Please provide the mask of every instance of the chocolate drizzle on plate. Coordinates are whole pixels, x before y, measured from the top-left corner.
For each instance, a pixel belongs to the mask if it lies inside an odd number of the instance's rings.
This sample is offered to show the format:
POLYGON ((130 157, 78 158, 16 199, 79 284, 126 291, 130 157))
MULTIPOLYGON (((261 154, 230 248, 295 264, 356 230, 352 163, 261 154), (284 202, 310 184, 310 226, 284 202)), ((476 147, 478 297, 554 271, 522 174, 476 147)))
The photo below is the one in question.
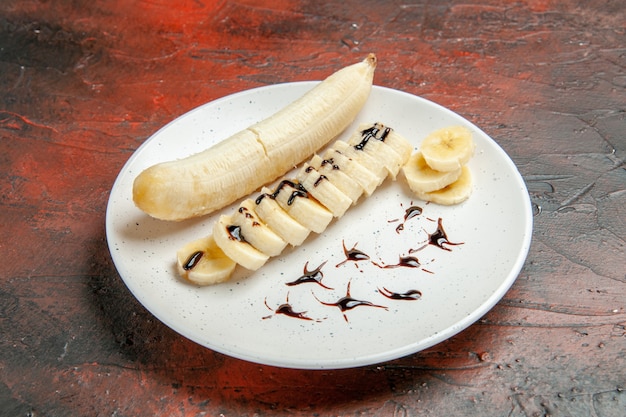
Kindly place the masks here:
POLYGON ((418 258, 413 256, 400 256, 397 264, 387 264, 387 265, 375 262, 372 262, 374 265, 382 269, 386 269, 403 267, 410 268, 419 268, 421 265, 418 258))
POLYGON ((404 300, 413 301, 421 299, 422 295, 421 291, 413 289, 402 293, 393 292, 384 287, 377 289, 379 293, 388 298, 394 300, 404 300))
POLYGON ((403 230, 404 230, 405 223, 409 220, 422 214, 423 210, 421 207, 417 206, 412 206, 405 210, 404 219, 402 223, 396 227, 396 232, 399 233, 403 230))
POLYGON ((442 218, 438 218, 437 229, 431 234, 429 234, 428 243, 430 245, 436 246, 442 249, 447 251, 451 251, 451 249, 443 245, 449 245, 453 246, 460 245, 464 244, 464 242, 454 243, 449 241, 448 237, 443 227, 442 222, 442 218))
POLYGON ((334 306, 339 308, 343 315, 345 321, 349 322, 346 312, 360 306, 379 308, 387 310, 389 309, 386 306, 378 305, 366 300, 359 300, 351 297, 350 292, 351 281, 348 283, 346 295, 337 301, 333 303, 325 302, 320 300, 314 295, 317 300, 322 304, 328 306, 334 306))
POLYGON ((350 261, 356 262, 361 261, 369 260, 370 256, 360 250, 356 249, 357 243, 350 249, 347 249, 345 245, 345 241, 342 241, 343 250, 346 257, 346 259, 336 265, 338 267, 350 261))
MULTIPOLYGON (((347 263, 362 264, 363 268, 358 266, 360 273, 367 271, 367 265, 372 265, 382 270, 401 268, 408 268, 418 270, 430 275, 436 274, 432 270, 423 268, 424 263, 412 254, 431 246, 435 246, 445 251, 452 252, 451 246, 463 245, 465 242, 454 242, 450 240, 443 224, 443 220, 440 216, 436 222, 437 226, 435 230, 430 233, 422 227, 418 226, 417 236, 425 234, 426 238, 421 241, 422 246, 417 249, 408 249, 408 254, 399 254, 397 263, 387 264, 385 262, 372 260, 369 254, 357 248, 358 242, 349 249, 342 238, 342 246, 344 259, 334 266, 338 268, 347 263)), ((378 303, 373 299, 359 299, 352 297, 351 291, 352 278, 348 277, 346 294, 333 302, 325 301, 326 297, 310 292, 320 305, 339 308, 345 321, 349 322, 347 313, 358 307, 369 307, 384 310, 389 310, 387 306, 378 303)), ((334 290, 323 282, 325 276, 323 269, 329 261, 325 261, 313 269, 309 269, 309 260, 304 264, 302 276, 285 283, 286 286, 294 287, 309 283, 317 284, 325 290, 334 290)), ((423 295, 422 291, 414 288, 403 291, 391 290, 393 284, 377 286, 373 283, 372 296, 384 297, 388 300, 397 301, 416 301, 422 299, 423 295)), ((289 303, 288 294, 285 302, 274 309, 270 308, 266 299, 265 304, 274 314, 262 318, 267 319, 275 315, 282 315, 302 320, 321 322, 308 316, 306 311, 298 311, 289 303)), ((390 220, 388 223, 402 222, 394 228, 397 235, 404 231, 407 221, 418 218, 431 222, 436 220, 422 216, 424 210, 420 206, 412 204, 404 210, 403 219, 390 220)), ((289 186, 293 191, 292 198, 299 196, 300 191, 297 184, 286 182, 280 186, 275 195, 269 194, 265 195, 273 199, 282 187, 289 186)), ((194 254, 186 263, 190 265, 197 263, 202 254, 194 254)), ((389 278, 383 275, 376 275, 376 279, 384 280, 389 278)), ((380 140, 374 134, 364 139, 369 140, 373 138, 380 140)), ((402 275, 403 280, 415 275, 402 275)), ((432 260, 425 263, 429 264, 436 259, 432 260)), ((234 230, 230 233, 238 234, 234 230)), ((416 229, 412 228, 405 232, 416 229)))
POLYGON ((270 318, 274 315, 281 315, 302 320, 311 321, 321 321, 306 316, 307 311, 299 312, 294 311, 293 306, 288 302, 289 295, 287 295, 286 302, 280 305, 276 309, 272 309, 267 302, 267 297, 265 300, 265 306, 275 314, 262 317, 264 320, 270 318))
POLYGON ((309 262, 307 261, 304 266, 303 271, 303 275, 293 281, 286 283, 287 286, 294 286, 306 283, 316 283, 322 287, 326 289, 333 290, 321 282, 324 276, 323 272, 321 270, 325 265, 328 261, 325 261, 316 268, 312 270, 308 270, 308 266, 309 262))

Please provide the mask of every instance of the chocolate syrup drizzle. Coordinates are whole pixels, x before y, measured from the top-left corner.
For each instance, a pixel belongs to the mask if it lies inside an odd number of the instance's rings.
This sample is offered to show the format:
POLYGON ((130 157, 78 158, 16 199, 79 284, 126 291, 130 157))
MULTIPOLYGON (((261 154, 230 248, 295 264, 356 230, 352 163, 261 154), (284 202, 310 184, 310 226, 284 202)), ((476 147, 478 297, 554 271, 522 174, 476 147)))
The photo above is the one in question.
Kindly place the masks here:
MULTIPOLYGON (((434 274, 434 272, 423 268, 418 258, 410 255, 406 256, 398 255, 398 263, 392 264, 379 263, 371 260, 369 255, 357 248, 358 242, 349 250, 342 239, 342 246, 345 259, 334 267, 339 267, 348 262, 368 261, 375 266, 381 269, 387 269, 403 267, 408 268, 421 268, 425 273, 434 274)), ((388 310, 387 306, 376 304, 371 301, 353 298, 350 293, 351 281, 347 285, 346 295, 333 302, 322 301, 314 292, 313 296, 321 305, 339 308, 346 322, 349 322, 347 312, 358 307, 370 307, 388 310)), ((450 246, 462 245, 464 242, 451 242, 443 226, 443 219, 438 217, 436 230, 429 234, 424 245, 417 249, 409 249, 410 254, 421 250, 430 245, 434 246, 447 251, 451 251, 450 246)), ((307 261, 303 268, 303 274, 295 280, 286 283, 287 286, 295 286, 307 283, 314 283, 329 291, 333 289, 323 283, 324 274, 322 270, 328 261, 323 262, 315 269, 309 270, 307 261)), ((384 287, 378 287, 377 292, 389 300, 404 301, 416 301, 421 299, 423 294, 420 290, 412 289, 402 292, 396 292, 384 287)), ((275 315, 283 315, 293 318, 310 321, 321 321, 306 316, 307 311, 299 312, 294 310, 288 299, 287 294, 287 301, 274 309, 270 308, 265 299, 265 304, 274 314, 262 318, 267 319, 275 315)), ((299 184, 284 180, 273 194, 265 194, 259 197, 257 203, 266 195, 274 199, 285 185, 294 188, 290 201, 296 197, 309 195, 299 184)), ((403 230, 406 222, 421 215, 424 211, 421 207, 413 205, 405 210, 403 222, 396 229, 397 234, 403 230)), ((200 251, 191 255, 185 266, 191 268, 197 264, 202 255, 200 251)), ((363 131, 364 140, 369 140, 377 134, 376 128, 371 128, 363 131)), ((230 233, 240 237, 240 232, 234 228, 230 233)), ((332 160, 324 160, 324 163, 333 164, 332 160)), ((385 132, 383 138, 389 133, 385 132)))
POLYGON ((422 295, 422 292, 418 290, 410 290, 406 292, 402 293, 393 292, 384 287, 382 288, 378 288, 378 292, 384 296, 390 299, 395 300, 404 300, 413 301, 421 299, 422 295))
POLYGON ((345 245, 345 241, 342 240, 342 244, 344 253, 347 258, 335 266, 338 267, 344 264, 349 261, 357 262, 360 261, 369 260, 370 256, 360 250, 356 249, 356 245, 358 245, 358 243, 354 245, 351 249, 347 249, 345 245))
POLYGON ((291 206, 297 197, 308 198, 309 194, 305 188, 301 184, 288 180, 282 180, 276 188, 273 193, 264 193, 259 196, 255 201, 257 205, 267 196, 270 198, 275 199, 282 190, 284 188, 287 186, 293 189, 288 199, 287 204, 291 206))
POLYGON ((326 289, 332 290, 334 288, 331 288, 322 283, 322 280, 324 276, 321 270, 325 265, 328 261, 325 261, 316 268, 312 270, 308 270, 308 266, 309 262, 307 261, 304 266, 303 271, 303 275, 293 281, 286 283, 287 286, 294 286, 306 283, 315 283, 326 289))
POLYGON ((204 252, 202 251, 197 251, 193 253, 190 256, 183 265, 183 269, 186 270, 190 270, 194 268, 197 265, 204 254, 204 252))
MULTIPOLYGON (((250 213, 249 209, 246 207, 239 207, 238 212, 244 215, 247 219, 255 219, 255 217, 254 215, 250 213)), ((252 225, 253 226, 259 226, 260 224, 258 221, 254 220, 253 220, 252 225)))
POLYGON ((322 167, 326 165, 331 165, 332 169, 335 170, 340 170, 340 167, 334 163, 334 159, 332 158, 328 158, 330 159, 324 159, 321 163, 321 165, 322 167))
POLYGON ((401 267, 414 268, 419 268, 421 265, 418 258, 413 256, 399 256, 399 262, 396 264, 390 264, 386 265, 375 262, 371 262, 376 266, 382 269, 389 269, 401 267))
POLYGON ((352 298, 350 294, 350 289, 351 281, 348 283, 346 295, 338 300, 338 301, 334 303, 330 303, 322 301, 313 294, 316 299, 322 304, 327 306, 331 306, 338 307, 342 313, 345 321, 349 322, 346 312, 360 306, 372 307, 376 308, 380 308, 388 310, 388 307, 380 305, 375 304, 369 301, 364 300, 360 300, 352 298))
POLYGON ((246 242, 245 238, 241 232, 241 227, 236 225, 230 225, 226 226, 229 237, 229 239, 238 241, 239 242, 246 242))
MULTIPOLYGON (((306 316, 307 311, 300 312, 296 312, 288 301, 288 294, 286 302, 278 306, 275 310, 268 306, 267 299, 264 301, 266 306, 269 310, 273 311, 275 315, 284 315, 288 317, 309 321, 314 321, 319 322, 322 320, 317 320, 310 317, 306 316)), ((262 320, 269 319, 274 315, 263 316, 262 320)))
POLYGON ((372 139, 379 140, 383 143, 391 131, 392 128, 386 127, 380 137, 377 136, 380 131, 379 124, 375 123, 373 126, 362 131, 361 130, 362 141, 353 147, 358 150, 363 150, 371 138, 372 139))
POLYGON ((431 234, 429 234, 428 243, 430 245, 436 246, 442 249, 447 251, 451 251, 451 249, 443 245, 449 245, 453 246, 460 245, 464 244, 464 242, 454 243, 449 241, 448 237, 443 227, 442 222, 442 218, 438 218, 437 229, 431 234))
POLYGON ((444 246, 446 245, 455 246, 464 244, 464 242, 450 242, 443 226, 442 222, 442 218, 438 218, 436 230, 432 233, 429 233, 425 244, 418 248, 409 250, 409 253, 414 253, 420 251, 426 247, 430 245, 435 246, 447 251, 451 251, 451 248, 444 246))
POLYGON ((408 220, 409 220, 422 214, 423 210, 421 207, 417 206, 412 206, 405 210, 404 219, 402 223, 396 228, 396 232, 399 233, 403 230, 404 230, 404 226, 408 220))

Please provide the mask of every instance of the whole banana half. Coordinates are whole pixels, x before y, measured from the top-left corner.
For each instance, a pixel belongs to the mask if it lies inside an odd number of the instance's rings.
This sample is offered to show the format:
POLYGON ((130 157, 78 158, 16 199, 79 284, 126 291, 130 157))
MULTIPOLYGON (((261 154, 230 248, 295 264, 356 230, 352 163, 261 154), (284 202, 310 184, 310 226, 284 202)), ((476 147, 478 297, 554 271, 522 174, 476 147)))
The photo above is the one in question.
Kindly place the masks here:
POLYGON ((183 159, 157 164, 141 172, 136 178, 133 185, 133 200, 137 207, 153 217, 164 220, 181 220, 206 214, 222 208, 281 176, 339 135, 354 119, 365 103, 370 93, 377 61, 374 54, 370 54, 363 61, 343 68, 331 75, 303 96, 268 118, 261 121, 201 152, 183 159))

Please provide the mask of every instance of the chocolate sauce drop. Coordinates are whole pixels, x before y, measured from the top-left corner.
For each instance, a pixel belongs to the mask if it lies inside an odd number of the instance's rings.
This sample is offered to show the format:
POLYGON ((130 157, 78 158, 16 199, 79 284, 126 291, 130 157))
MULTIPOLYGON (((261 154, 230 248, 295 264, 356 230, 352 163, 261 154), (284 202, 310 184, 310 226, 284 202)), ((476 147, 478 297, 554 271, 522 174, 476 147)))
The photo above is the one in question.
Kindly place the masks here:
POLYGON ((431 235, 429 233, 428 244, 436 246, 442 249, 447 251, 451 251, 451 249, 443 245, 449 245, 454 246, 463 244, 463 242, 457 243, 450 242, 442 224, 442 218, 438 218, 437 229, 431 235))
POLYGON ((327 180, 328 178, 324 175, 320 175, 320 176, 314 183, 314 187, 317 187, 323 180, 327 180))
POLYGON ((343 315, 345 321, 348 322, 346 312, 360 306, 372 307, 377 308, 381 308, 387 310, 389 309, 386 306, 378 305, 366 300, 359 300, 351 297, 350 292, 350 288, 351 282, 349 282, 347 288, 346 296, 342 297, 338 301, 334 303, 330 303, 324 302, 315 297, 321 304, 328 306, 334 306, 339 308, 343 315))
POLYGON ((204 252, 202 251, 197 251, 190 255, 190 256, 184 264, 183 267, 184 270, 190 270, 194 268, 197 265, 204 254, 204 252))
POLYGON ((313 319, 306 316, 305 315, 306 312, 295 312, 290 304, 282 304, 276 309, 275 313, 278 314, 282 314, 287 316, 304 320, 313 320, 313 319))
MULTIPOLYGON (((247 207, 239 207, 238 210, 238 212, 242 214, 248 219, 255 219, 255 216, 251 213, 247 207)), ((261 224, 255 220, 253 220, 252 225, 254 226, 258 226, 261 224)))
POLYGON ((408 300, 412 301, 421 299, 422 295, 422 292, 418 290, 410 290, 406 292, 402 293, 393 292, 384 287, 378 289, 379 293, 388 298, 394 300, 408 300))
POLYGON ((358 243, 350 249, 347 249, 345 245, 345 241, 342 240, 342 244, 344 253, 347 258, 335 266, 338 267, 344 264, 349 261, 353 261, 356 262, 370 259, 369 255, 368 255, 361 251, 355 248, 358 243))
POLYGON ((282 180, 279 184, 274 192, 271 196, 272 198, 276 198, 283 188, 287 186, 291 187, 293 190, 290 195, 287 202, 288 205, 291 205, 297 197, 308 198, 308 193, 304 187, 300 184, 289 180, 282 180))
POLYGON ((401 267, 414 268, 419 268, 421 265, 417 257, 409 256, 401 257, 400 255, 398 264, 393 264, 385 265, 374 262, 372 262, 374 265, 382 269, 388 269, 401 267))
MULTIPOLYGON (((284 315, 293 318, 310 321, 315 321, 319 322, 321 320, 316 320, 307 316, 306 315, 306 311, 302 312, 296 312, 288 301, 288 295, 287 298, 287 302, 282 304, 274 310, 267 305, 267 299, 265 299, 265 304, 267 308, 271 310, 277 315, 284 315)), ((272 315, 262 317, 262 319, 268 319, 272 317, 272 315)))
POLYGON ((328 158, 330 159, 324 159, 321 163, 321 165, 322 167, 326 165, 331 165, 332 169, 335 170, 339 170, 340 168, 339 166, 334 163, 334 159, 332 158, 328 158))
POLYGON ((241 227, 236 225, 230 225, 226 227, 229 235, 229 239, 235 240, 240 242, 244 242, 246 241, 241 232, 241 227))
POLYGON ((303 275, 291 282, 286 283, 287 286, 294 286, 306 283, 316 283, 326 289, 333 290, 321 282, 324 276, 321 270, 323 268, 327 261, 325 261, 313 270, 309 271, 308 268, 308 260, 303 269, 303 275))
POLYGON ((422 214, 423 210, 421 207, 417 206, 412 206, 405 210, 404 219, 402 223, 396 228, 396 232, 398 233, 403 230, 404 230, 404 226, 407 221, 422 214))

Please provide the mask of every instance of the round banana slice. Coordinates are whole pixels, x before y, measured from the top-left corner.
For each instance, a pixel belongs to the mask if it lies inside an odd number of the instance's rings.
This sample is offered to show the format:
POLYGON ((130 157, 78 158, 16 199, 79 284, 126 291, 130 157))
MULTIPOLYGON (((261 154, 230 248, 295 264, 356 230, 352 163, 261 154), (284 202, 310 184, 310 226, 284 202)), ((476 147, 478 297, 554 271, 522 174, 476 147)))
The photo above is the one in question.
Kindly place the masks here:
POLYGON ((241 234, 245 236, 245 240, 262 253, 271 256, 278 256, 285 248, 288 244, 263 222, 255 211, 255 202, 251 199, 246 199, 240 203, 239 207, 232 215, 232 219, 233 225, 241 227, 241 234))
POLYGON ((440 129, 432 133, 423 140, 420 146, 421 151, 425 160, 433 170, 445 172, 457 170, 467 163, 474 153, 475 144, 470 130, 462 126, 453 126, 440 129))
POLYGON ((308 236, 311 231, 302 225, 292 217, 284 210, 281 207, 275 199, 271 198, 273 192, 264 186, 261 191, 261 195, 255 200, 255 212, 266 225, 286 242, 294 246, 301 245, 308 236))
POLYGON ((331 212, 334 217, 340 217, 344 215, 347 210, 352 204, 352 200, 332 183, 329 178, 322 174, 314 167, 305 163, 297 175, 296 178, 302 186, 306 189, 308 193, 331 212))
POLYGON ((190 242, 177 251, 177 268, 180 276, 195 284, 202 285, 207 285, 216 284, 228 280, 231 276, 236 266, 235 262, 225 255, 223 251, 218 247, 212 236, 208 236, 190 242))
POLYGON ((428 201, 442 205, 454 205, 462 202, 469 198, 473 190, 473 181, 470 169, 466 166, 461 167, 461 175, 456 181, 443 188, 442 189, 430 192, 415 192, 416 196, 423 201, 428 201))
POLYGON ((226 255, 238 264, 249 270, 257 270, 267 262, 269 256, 256 249, 249 243, 245 240, 245 236, 241 232, 241 227, 233 224, 231 216, 226 215, 222 215, 213 227, 213 236, 216 243, 226 255))
POLYGON ((407 163, 403 166, 402 170, 409 186, 411 190, 417 193, 426 193, 435 191, 443 188, 458 180, 462 172, 461 168, 451 171, 445 172, 433 170, 426 162, 421 152, 417 150, 410 158, 407 163))

